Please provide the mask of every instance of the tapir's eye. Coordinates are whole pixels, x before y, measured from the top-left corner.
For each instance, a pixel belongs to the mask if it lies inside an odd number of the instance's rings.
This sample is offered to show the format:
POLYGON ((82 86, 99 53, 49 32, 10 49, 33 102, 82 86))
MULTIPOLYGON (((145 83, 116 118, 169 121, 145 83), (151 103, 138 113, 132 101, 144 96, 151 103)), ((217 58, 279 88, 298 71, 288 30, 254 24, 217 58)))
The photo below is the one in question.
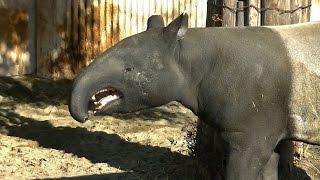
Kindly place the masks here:
POLYGON ((128 72, 134 70, 134 68, 130 67, 131 68, 127 68, 126 67, 125 72, 128 72))

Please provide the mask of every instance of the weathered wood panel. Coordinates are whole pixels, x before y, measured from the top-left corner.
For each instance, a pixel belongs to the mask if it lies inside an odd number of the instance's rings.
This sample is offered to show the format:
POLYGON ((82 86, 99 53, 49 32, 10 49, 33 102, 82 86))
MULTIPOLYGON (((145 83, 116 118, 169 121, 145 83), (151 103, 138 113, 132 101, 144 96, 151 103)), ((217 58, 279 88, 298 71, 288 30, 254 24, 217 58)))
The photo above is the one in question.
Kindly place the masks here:
POLYGON ((190 20, 189 27, 205 27, 206 17, 206 0, 197 1, 193 0, 180 1, 168 0, 157 1, 153 0, 75 0, 44 0, 42 1, 37 1, 38 21, 38 30, 42 32, 37 34, 38 50, 37 48, 38 58, 38 74, 43 76, 57 78, 73 78, 78 71, 84 66, 88 64, 103 51, 117 43, 120 40, 131 35, 144 31, 146 27, 148 17, 153 14, 161 14, 166 24, 170 22, 184 11, 188 12, 190 20))
POLYGON ((320 21, 320 0, 312 0, 311 12, 310 21, 320 21))
POLYGON ((288 12, 282 13, 276 10, 268 10, 264 12, 264 20, 263 24, 266 25, 278 25, 293 24, 307 22, 310 20, 310 8, 299 9, 297 8, 306 6, 310 4, 311 4, 311 0, 293 0, 289 1, 273 0, 265 0, 265 6, 266 8, 270 8, 282 10, 291 10, 297 9, 297 10, 294 12, 290 13, 288 12))
MULTIPOLYGON (((229 27, 234 27, 236 22, 236 16, 235 12, 233 12, 229 9, 228 8, 224 8, 223 11, 222 22, 222 26, 229 27)), ((225 0, 224 2, 225 6, 231 7, 232 8, 236 8, 237 1, 231 0, 225 0)))
MULTIPOLYGON (((299 11, 299 10, 291 14, 291 24, 295 24, 300 22, 300 18, 302 14, 302 11, 299 11)), ((295 9, 299 7, 302 3, 303 0, 291 0, 291 9, 295 9)))
MULTIPOLYGON (((72 79, 73 71, 77 70, 78 64, 76 61, 79 57, 76 53, 83 51, 82 46, 79 46, 77 42, 82 41, 82 36, 71 38, 74 32, 78 32, 81 36, 84 28, 77 28, 80 27, 73 22, 70 17, 80 17, 78 21, 82 26, 84 23, 82 18, 83 14, 83 9, 77 9, 77 15, 70 10, 75 8, 71 4, 72 0, 44 0, 40 1, 36 1, 37 5, 37 73, 42 76, 56 78, 63 77, 72 79)), ((83 5, 83 1, 80 1, 80 6, 83 5)))
POLYGON ((28 1, 22 0, 17 0, 13 1, 9 0, 2 0, 0 4, 0 76, 8 76, 15 75, 30 74, 35 72, 35 17, 35 1, 33 0, 28 1))
MULTIPOLYGON (((260 22, 261 18, 261 13, 256 9, 252 7, 250 7, 249 10, 249 26, 260 26, 261 20, 260 22)), ((249 5, 252 5, 258 8, 261 8, 261 4, 260 0, 249 0, 249 5)))

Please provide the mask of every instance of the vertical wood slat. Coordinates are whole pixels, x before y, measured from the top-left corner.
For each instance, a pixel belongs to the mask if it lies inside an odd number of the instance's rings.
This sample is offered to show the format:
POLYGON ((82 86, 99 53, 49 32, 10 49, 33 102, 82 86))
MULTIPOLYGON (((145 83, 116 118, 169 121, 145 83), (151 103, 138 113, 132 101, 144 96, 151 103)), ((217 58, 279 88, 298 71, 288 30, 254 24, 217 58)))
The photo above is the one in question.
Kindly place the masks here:
POLYGON ((171 16, 176 17, 180 15, 180 13, 179 15, 180 9, 180 2, 178 1, 172 1, 174 2, 173 5, 173 15, 171 16))
POLYGON ((167 1, 171 1, 169 0, 162 0, 162 2, 160 6, 161 6, 161 14, 163 17, 165 25, 166 24, 170 23, 168 21, 168 10, 167 1))
POLYGON ((171 22, 173 19, 173 12, 174 10, 173 5, 173 1, 175 0, 166 0, 168 1, 167 6, 167 15, 168 13, 167 18, 168 20, 166 21, 171 22))
POLYGON ((119 40, 119 0, 113 0, 113 15, 112 13, 113 17, 111 18, 113 18, 112 23, 113 21, 112 28, 112 45, 115 45, 119 40))
POLYGON ((107 46, 106 45, 107 38, 106 35, 107 35, 106 32, 106 0, 100 0, 100 30, 100 52, 104 51, 105 50, 107 46))
MULTIPOLYGON (((295 24, 300 22, 301 11, 299 10, 291 14, 291 24, 295 24)), ((290 7, 291 9, 295 9, 299 7, 302 3, 301 4, 302 0, 291 0, 291 4, 290 7)))
POLYGON ((112 46, 112 26, 113 8, 112 0, 107 0, 106 3, 107 1, 106 14, 106 36, 107 38, 106 45, 107 43, 106 47, 108 48, 112 46))
POLYGON ((125 38, 126 36, 126 32, 124 31, 119 31, 122 29, 126 29, 126 5, 125 0, 119 0, 119 14, 118 12, 119 20, 119 24, 118 31, 119 29, 118 37, 119 39, 117 40, 121 40, 125 38))
MULTIPOLYGON (((305 8, 307 9, 303 9, 301 10, 302 12, 301 20, 300 20, 303 24, 303 22, 307 22, 310 21, 310 8, 305 8)), ((303 0, 302 5, 303 6, 308 6, 306 5, 311 4, 311 0, 303 0)))
POLYGON ((146 25, 148 24, 144 23, 143 22, 147 22, 147 20, 150 15, 149 6, 149 2, 151 1, 147 0, 144 0, 143 3, 143 20, 142 20, 143 29, 144 31, 147 27, 146 25))
MULTIPOLYGON (((79 3, 79 54, 84 56, 86 52, 86 19, 86 15, 85 0, 80 0, 79 3)), ((86 65, 88 62, 86 58, 85 61, 84 59, 86 65)))
MULTIPOLYGON (((269 10, 270 11, 265 11, 264 14, 265 19, 264 20, 264 25, 278 25, 279 23, 279 13, 277 11, 269 10)), ((279 0, 265 0, 265 7, 274 8, 278 7, 278 4, 279 0)))
POLYGON ((138 28, 137 32, 141 32, 145 29, 143 29, 143 24, 142 26, 143 22, 143 4, 140 2, 144 2, 140 0, 137 5, 137 30, 138 28))
POLYGON ((125 9, 126 8, 125 10, 126 14, 125 12, 126 25, 125 36, 127 37, 131 35, 132 33, 132 32, 131 28, 128 27, 131 27, 132 14, 132 10, 131 12, 132 8, 131 1, 126 0, 126 5, 125 9))
MULTIPOLYGON (((222 26, 229 27, 234 27, 235 25, 236 18, 234 13, 229 10, 230 9, 224 8, 223 11, 222 26)), ((225 0, 224 4, 227 6, 232 7, 236 7, 236 1, 232 0, 225 0)))
POLYGON ((92 48, 93 40, 93 32, 92 34, 93 25, 92 18, 93 20, 92 6, 93 0, 86 0, 86 18, 85 17, 86 25, 86 34, 85 43, 86 51, 85 56, 86 54, 86 60, 90 62, 93 54, 93 46, 92 48))
POLYGON ((312 2, 310 3, 312 3, 310 15, 310 21, 320 21, 320 0, 312 0, 312 2))
POLYGON ((72 49, 73 51, 77 51, 78 50, 79 42, 79 5, 80 7, 79 1, 74 1, 71 7, 72 7, 71 11, 72 17, 72 30, 71 34, 72 42, 72 49))
POLYGON ((131 14, 132 18, 131 23, 131 32, 132 34, 136 34, 138 31, 137 23, 138 19, 137 16, 137 12, 138 0, 132 0, 132 10, 131 14))
MULTIPOLYGON (((244 26, 244 11, 240 11, 236 13, 236 26, 244 26)), ((237 8, 242 9, 244 6, 244 2, 242 1, 238 1, 237 4, 237 8)))
MULTIPOLYGON (((251 7, 250 9, 249 7, 249 26, 260 26, 260 21, 261 17, 259 12, 255 9, 251 7)), ((249 4, 259 8, 261 8, 261 3, 260 1, 262 0, 249 0, 249 4)))
POLYGON ((92 58, 94 58, 98 55, 100 54, 100 40, 101 42, 100 33, 101 33, 100 28, 100 11, 99 0, 93 0, 92 7, 92 12, 93 16, 92 23, 93 27, 92 32, 92 41, 93 51, 92 58))
POLYGON ((66 7, 66 12, 67 10, 66 15, 67 13, 66 18, 66 26, 65 30, 66 29, 65 34, 64 47, 62 48, 66 49, 70 46, 69 44, 71 39, 72 31, 72 19, 71 15, 72 7, 71 9, 72 5, 72 1, 68 0, 69 1, 65 1, 66 7))
MULTIPOLYGON (((286 25, 291 23, 290 17, 290 13, 285 13, 281 14, 278 12, 277 11, 279 20, 277 25, 286 25)), ((288 10, 290 10, 290 1, 279 1, 278 6, 279 9, 288 10)))
POLYGON ((196 22, 197 16, 196 18, 197 12, 196 13, 197 8, 196 10, 197 6, 197 2, 193 0, 190 2, 190 12, 193 12, 191 13, 190 14, 190 25, 191 27, 195 27, 196 26, 196 22))

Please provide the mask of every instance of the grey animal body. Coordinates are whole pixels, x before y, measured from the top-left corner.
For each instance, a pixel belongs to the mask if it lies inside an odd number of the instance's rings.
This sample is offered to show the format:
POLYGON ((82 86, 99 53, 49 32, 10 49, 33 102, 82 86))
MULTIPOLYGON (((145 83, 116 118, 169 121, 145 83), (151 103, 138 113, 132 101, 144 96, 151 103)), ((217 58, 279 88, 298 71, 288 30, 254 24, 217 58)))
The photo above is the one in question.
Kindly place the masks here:
POLYGON ((226 180, 277 179, 277 166, 279 155, 273 150, 284 140, 296 140, 320 145, 320 22, 276 27, 211 28, 188 28, 188 16, 185 12, 164 28, 159 16, 150 19, 148 29, 142 33, 126 38, 102 54, 78 75, 74 83, 69 108, 74 119, 83 122, 89 118, 88 113, 90 99, 95 102, 94 111, 95 115, 109 115, 113 113, 126 113, 163 105, 171 101, 178 101, 191 110, 203 121, 214 126, 222 138, 228 145, 230 149, 226 172, 226 180))

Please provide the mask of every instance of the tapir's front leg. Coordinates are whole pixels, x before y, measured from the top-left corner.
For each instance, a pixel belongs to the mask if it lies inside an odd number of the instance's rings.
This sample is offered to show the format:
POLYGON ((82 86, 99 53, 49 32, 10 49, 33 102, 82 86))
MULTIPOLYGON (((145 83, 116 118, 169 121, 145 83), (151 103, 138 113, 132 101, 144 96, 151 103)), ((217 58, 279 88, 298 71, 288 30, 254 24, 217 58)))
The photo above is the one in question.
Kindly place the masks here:
POLYGON ((276 174, 276 176, 272 176, 277 178, 277 168, 274 166, 275 162, 270 162, 271 166, 268 165, 269 160, 274 161, 273 155, 274 155, 273 149, 269 147, 274 147, 274 144, 269 143, 261 144, 255 144, 255 142, 252 142, 252 146, 249 145, 245 150, 231 150, 229 159, 227 167, 227 180, 267 180, 277 180, 273 178, 270 178, 269 174, 276 174))
POLYGON ((269 160, 260 173, 258 180, 278 180, 278 167, 280 156, 278 153, 274 152, 273 152, 269 160))
POLYGON ((228 142, 230 150, 229 160, 227 166, 227 175, 226 173, 227 180, 240 180, 275 179, 276 176, 271 177, 270 174, 277 174, 277 167, 278 157, 274 151, 278 143, 282 138, 284 133, 283 131, 285 124, 280 118, 284 116, 279 107, 278 109, 273 107, 267 110, 271 112, 266 111, 263 113, 258 112, 250 114, 245 121, 237 121, 241 122, 221 133, 222 137, 228 142), (242 122, 246 122, 243 125, 242 122))

